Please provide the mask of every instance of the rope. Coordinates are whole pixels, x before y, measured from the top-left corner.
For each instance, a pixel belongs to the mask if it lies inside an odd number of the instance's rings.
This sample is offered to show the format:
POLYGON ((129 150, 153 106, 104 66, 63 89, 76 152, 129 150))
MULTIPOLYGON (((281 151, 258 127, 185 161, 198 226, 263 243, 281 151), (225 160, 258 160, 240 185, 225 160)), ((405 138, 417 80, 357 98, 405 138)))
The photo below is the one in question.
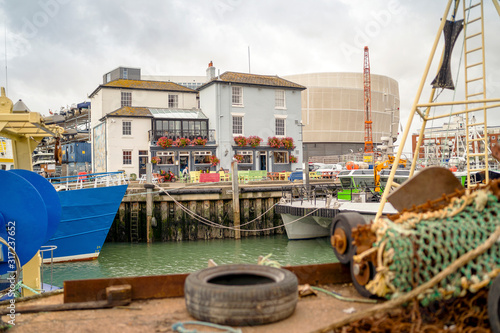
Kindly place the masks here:
MULTIPOLYGON (((16 265, 15 278, 15 284, 17 285, 19 281, 19 279, 21 267, 20 261, 13 247, 12 248, 4 238, 0 237, 0 243, 4 244, 12 254, 13 254, 16 265)), ((0 291, 0 298, 4 296, 10 292, 10 286, 5 289, 0 291)))
MULTIPOLYGON (((208 332, 206 331, 199 331, 195 329, 188 329, 183 326, 185 325, 196 325, 205 326, 213 328, 220 330, 222 330, 222 332, 235 333, 242 333, 242 329, 235 329, 231 327, 204 322, 198 321, 187 321, 185 322, 179 322, 172 325, 172 329, 175 331, 182 333, 199 333, 208 332)), ((213 332, 215 331, 210 331, 213 332)))
MULTIPOLYGON (((241 225, 239 228, 237 227, 224 226, 215 222, 209 220, 201 216, 190 210, 172 197, 167 191, 163 192, 182 210, 187 214, 196 220, 202 223, 213 227, 226 229, 233 230, 237 230, 245 232, 256 232, 267 231, 277 229, 282 227, 296 222, 307 217, 312 214, 319 210, 320 208, 315 209, 307 214, 297 219, 281 225, 273 227, 260 229, 251 229, 253 230, 245 229, 240 228, 253 222, 265 214, 275 206, 279 203, 275 204, 264 213, 257 218, 241 225)), ((159 185, 154 185, 157 187, 159 185)))
POLYGON ((311 289, 319 291, 334 297, 340 300, 345 301, 351 302, 368 303, 377 303, 377 300, 372 299, 368 299, 362 298, 364 299, 345 297, 335 292, 332 292, 325 289, 319 287, 311 286, 311 289))
POLYGON ((368 317, 377 313, 384 313, 390 310, 410 301, 419 295, 425 293, 426 290, 430 289, 439 283, 449 275, 487 251, 497 242, 500 235, 500 225, 490 236, 487 240, 476 248, 471 250, 464 254, 435 276, 433 278, 409 292, 401 295, 397 298, 393 299, 389 301, 375 306, 363 312, 357 313, 337 322, 312 332, 319 333, 330 332, 337 328, 338 328, 363 318, 368 317))
MULTIPOLYGON (((394 299, 429 280, 450 264, 462 254, 481 245, 500 224, 497 212, 500 210, 500 203, 495 195, 490 192, 491 186, 452 199, 448 206, 438 210, 423 213, 407 212, 393 222, 384 218, 377 221, 371 229, 376 232, 377 240, 373 248, 378 248, 377 259, 377 273, 374 279, 367 284, 366 289, 379 296, 394 299)), ((419 295, 419 300, 424 307, 433 301, 461 296, 468 291, 474 292, 490 283, 492 277, 499 273, 494 269, 500 265, 500 243, 493 243, 489 252, 474 260, 464 264, 458 272, 449 274, 438 286, 419 295)), ((366 251, 359 256, 369 255, 371 252, 366 251)))

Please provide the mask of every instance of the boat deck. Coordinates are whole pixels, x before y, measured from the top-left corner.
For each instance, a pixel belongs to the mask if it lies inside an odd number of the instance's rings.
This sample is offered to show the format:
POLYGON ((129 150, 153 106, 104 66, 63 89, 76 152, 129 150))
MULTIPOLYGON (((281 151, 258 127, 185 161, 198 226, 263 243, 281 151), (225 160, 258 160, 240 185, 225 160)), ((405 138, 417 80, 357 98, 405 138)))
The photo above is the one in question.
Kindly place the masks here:
MULTIPOLYGON (((190 316, 186 308, 183 297, 168 298, 133 301, 130 305, 106 309, 29 313, 18 315, 13 328, 8 332, 117 332, 121 333, 132 332, 173 332, 172 325, 179 322, 193 321, 197 320, 190 316)), ((295 310, 291 317, 275 323, 265 325, 248 327, 239 327, 246 333, 309 332, 322 329, 351 315, 343 310, 353 308, 356 313, 367 310, 375 305, 373 304, 341 301, 324 293, 319 292, 317 296, 307 296, 299 299, 295 310)), ((328 284, 320 287, 339 293, 343 296, 361 298, 351 284, 328 284)), ((40 304, 63 304, 63 295, 61 294, 40 299, 28 301, 29 305, 40 304)), ((215 331, 210 327, 184 325, 186 328, 195 329, 199 331, 215 331)), ((7 316, 1 317, 5 322, 9 320, 7 316)), ((15 303, 20 308, 24 303, 15 303)))

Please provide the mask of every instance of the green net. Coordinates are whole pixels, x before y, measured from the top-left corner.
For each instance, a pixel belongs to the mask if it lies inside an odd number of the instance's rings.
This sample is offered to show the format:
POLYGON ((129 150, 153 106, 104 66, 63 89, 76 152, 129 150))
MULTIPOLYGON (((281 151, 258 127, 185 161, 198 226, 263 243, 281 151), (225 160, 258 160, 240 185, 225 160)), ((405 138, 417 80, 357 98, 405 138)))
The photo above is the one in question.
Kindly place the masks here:
MULTIPOLYGON (((400 218, 396 223, 384 218, 380 228, 376 231, 378 236, 375 246, 383 246, 383 268, 379 267, 379 279, 384 281, 384 292, 375 292, 373 286, 368 285, 369 290, 389 299, 397 297, 400 293, 406 293, 428 281, 461 256, 486 241, 500 224, 500 204, 496 196, 484 190, 474 192, 473 196, 463 196, 454 200, 445 209, 427 214, 415 214, 400 218)), ((432 289, 419 296, 422 305, 427 306, 430 302, 464 295, 467 290, 472 291, 479 286, 488 285, 493 272, 500 267, 500 244, 498 240, 488 251, 469 262, 454 273, 449 275, 432 289)))

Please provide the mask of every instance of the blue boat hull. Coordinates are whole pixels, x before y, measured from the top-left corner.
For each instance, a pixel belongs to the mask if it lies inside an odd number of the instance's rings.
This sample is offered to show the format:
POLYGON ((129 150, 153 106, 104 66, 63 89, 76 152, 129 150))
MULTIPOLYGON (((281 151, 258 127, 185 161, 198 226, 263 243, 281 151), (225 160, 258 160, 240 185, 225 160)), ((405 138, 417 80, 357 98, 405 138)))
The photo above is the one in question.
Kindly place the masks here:
MULTIPOLYGON (((57 229, 52 238, 44 245, 49 246, 58 246, 53 252, 53 258, 54 262, 85 260, 95 259, 99 254, 127 188, 127 184, 107 187, 86 188, 68 191, 62 191, 58 192, 61 205, 61 220, 57 229)), ((50 262, 51 258, 50 252, 44 252, 44 262, 50 262)))

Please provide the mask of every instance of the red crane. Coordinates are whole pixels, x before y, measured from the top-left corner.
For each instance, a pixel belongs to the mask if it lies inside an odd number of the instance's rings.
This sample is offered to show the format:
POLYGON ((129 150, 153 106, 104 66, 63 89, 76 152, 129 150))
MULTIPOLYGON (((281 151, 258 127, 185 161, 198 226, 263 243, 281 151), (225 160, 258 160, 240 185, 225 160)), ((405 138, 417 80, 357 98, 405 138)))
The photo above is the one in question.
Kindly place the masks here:
POLYGON ((365 113, 364 117, 365 121, 364 153, 373 153, 372 123, 371 116, 371 91, 370 74, 369 53, 368 48, 366 45, 364 48, 364 69, 363 73, 364 83, 364 109, 365 113))

